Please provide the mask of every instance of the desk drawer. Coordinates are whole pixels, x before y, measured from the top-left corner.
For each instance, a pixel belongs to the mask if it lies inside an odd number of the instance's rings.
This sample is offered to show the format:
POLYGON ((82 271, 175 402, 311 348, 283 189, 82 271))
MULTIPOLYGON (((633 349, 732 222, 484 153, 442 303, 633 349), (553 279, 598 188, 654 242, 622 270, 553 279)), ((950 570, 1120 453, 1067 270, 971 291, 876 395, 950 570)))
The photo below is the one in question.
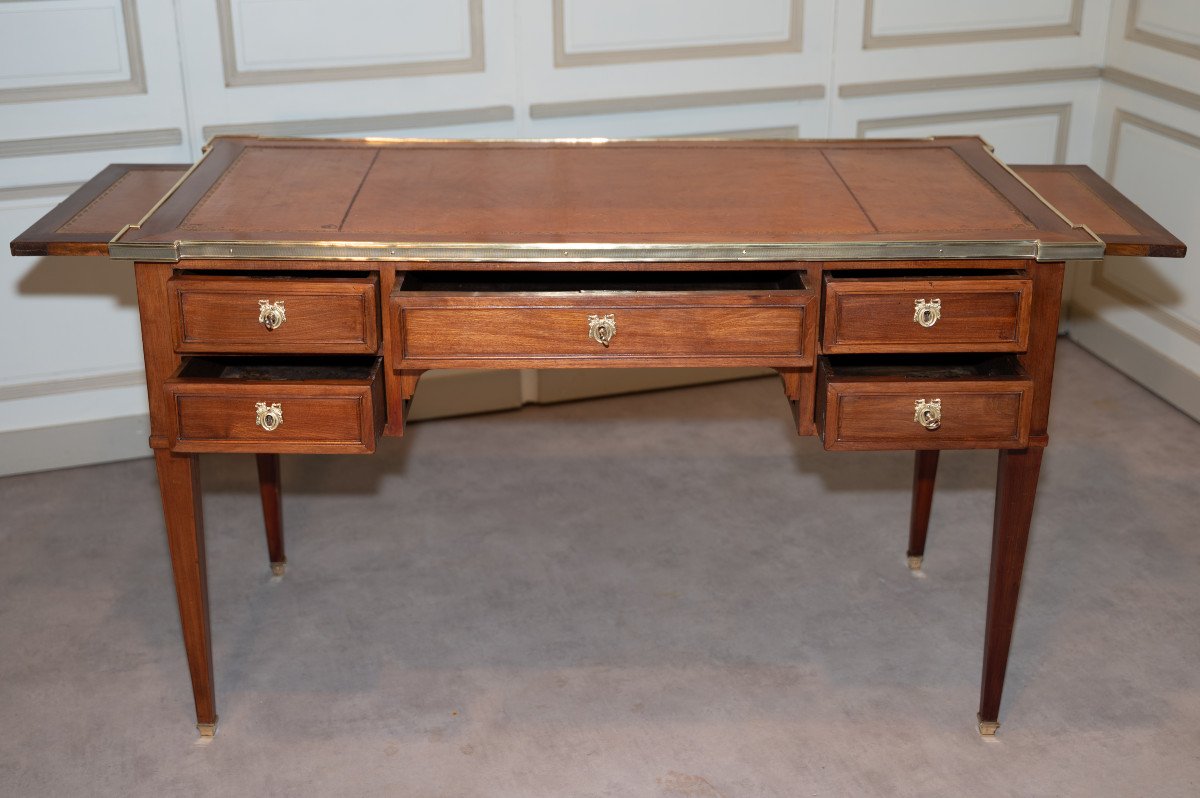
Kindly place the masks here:
POLYGON ((801 271, 713 272, 705 274, 662 272, 608 273, 465 273, 409 272, 390 297, 396 368, 466 368, 484 363, 499 367, 672 365, 715 366, 735 365, 802 366, 813 364, 815 337, 813 305, 815 298, 801 271))
POLYGON ((1012 355, 927 357, 917 360, 902 357, 868 358, 856 357, 822 358, 818 369, 817 422, 826 450, 1022 448, 1028 443, 1033 383, 1012 355))
POLYGON ((373 453, 384 415, 383 384, 378 377, 380 359, 365 357, 337 358, 284 358, 267 361, 255 358, 189 358, 165 385, 171 409, 172 450, 183 452, 328 453, 373 453))
POLYGON ((890 277, 842 277, 828 273, 825 282, 825 313, 822 338, 823 353, 988 352, 1023 351, 1027 348, 1032 283, 1028 277, 1017 274, 980 276, 890 277))
POLYGON ((313 354, 321 353, 376 354, 378 347, 378 275, 349 278, 318 278, 254 276, 179 275, 168 282, 175 350, 184 353, 313 354))

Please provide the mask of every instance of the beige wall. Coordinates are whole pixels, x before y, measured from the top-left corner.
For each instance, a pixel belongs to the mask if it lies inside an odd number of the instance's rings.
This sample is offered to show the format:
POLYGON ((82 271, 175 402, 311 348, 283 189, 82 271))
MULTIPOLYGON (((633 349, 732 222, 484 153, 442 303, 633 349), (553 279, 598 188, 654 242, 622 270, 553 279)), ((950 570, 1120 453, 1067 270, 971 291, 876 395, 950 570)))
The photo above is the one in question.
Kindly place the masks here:
MULTIPOLYGON (((1013 162, 1087 161, 1102 168, 1116 106, 1188 131, 1194 108, 1101 78, 1107 52, 1119 68, 1177 86, 1197 85, 1188 36, 1176 42, 1112 44, 1124 31, 1122 0, 1019 0, 1006 3, 964 3, 952 0, 559 0, 24 0, 0 1, 0 235, 8 240, 102 166, 115 161, 189 161, 213 133, 246 131, 288 135, 494 137, 722 135, 836 137, 980 133, 1013 162), (1154 54, 1151 60, 1130 59, 1122 47, 1154 54)), ((145 405, 129 267, 83 259, 4 258, 0 275, 0 472, 142 454, 145 405), (60 446, 67 424, 73 446, 60 446)), ((549 373, 434 376, 422 390, 419 412, 427 415, 651 385, 680 374, 549 373), (454 391, 467 378, 482 381, 480 390, 454 391), (464 395, 481 398, 470 407, 460 404, 464 395)), ((1172 32, 1181 2, 1142 0, 1144 37, 1172 32)), ((1118 169, 1136 171, 1142 159, 1159 157, 1140 130, 1124 133, 1118 169)), ((1169 328, 1155 314, 1176 312, 1165 294, 1140 315, 1169 328)))

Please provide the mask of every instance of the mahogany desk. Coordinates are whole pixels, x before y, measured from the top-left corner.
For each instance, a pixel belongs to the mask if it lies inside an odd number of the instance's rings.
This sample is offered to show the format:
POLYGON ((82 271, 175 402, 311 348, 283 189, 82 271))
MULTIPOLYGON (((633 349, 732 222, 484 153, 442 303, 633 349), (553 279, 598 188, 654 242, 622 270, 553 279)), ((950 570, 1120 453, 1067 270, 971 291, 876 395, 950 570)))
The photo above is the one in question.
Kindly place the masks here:
POLYGON ((1185 246, 1084 166, 1007 167, 976 137, 903 141, 603 142, 325 141, 224 137, 211 141, 197 165, 113 165, 106 169, 10 244, 14 255, 102 254, 135 261, 154 449, 199 730, 211 736, 217 723, 197 453, 240 452, 256 454, 272 571, 284 571, 278 455, 282 453, 371 453, 379 435, 403 435, 406 409, 425 369, 659 366, 759 366, 777 369, 800 435, 818 435, 829 450, 915 449, 916 461, 908 552, 910 568, 921 568, 939 449, 986 448, 1000 451, 978 724, 981 734, 995 733, 1047 423, 1064 262, 1113 254, 1182 257, 1185 246))

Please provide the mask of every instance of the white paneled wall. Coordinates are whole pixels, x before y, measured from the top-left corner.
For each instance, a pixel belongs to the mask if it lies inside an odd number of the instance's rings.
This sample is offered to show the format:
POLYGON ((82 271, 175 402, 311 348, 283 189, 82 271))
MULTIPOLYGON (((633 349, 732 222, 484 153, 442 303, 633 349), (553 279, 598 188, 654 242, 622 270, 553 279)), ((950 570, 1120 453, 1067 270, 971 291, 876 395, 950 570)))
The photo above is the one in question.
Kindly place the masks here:
POLYGON ((1200 97, 1194 93, 1200 90, 1200 4, 1187 0, 1115 0, 1107 42, 1108 81, 1102 86, 1091 159, 1092 167, 1192 246, 1186 259, 1113 258, 1075 272, 1071 336, 1181 408, 1200 419, 1200 97))
MULTIPOLYGON (((300 0, 3 0, 0 4, 0 237, 10 238, 110 161, 192 161, 205 140, 218 133, 464 137, 689 136, 871 137, 978 132, 1010 162, 1089 161, 1170 223, 1199 240, 1193 191, 1180 179, 1166 192, 1152 185, 1158 174, 1189 175, 1200 167, 1195 135, 1200 129, 1200 17, 1195 0, 969 0, 300 0)), ((145 411, 130 268, 91 259, 5 259, 0 284, 0 470, 142 454, 145 411), (71 425, 74 449, 30 459, 28 446, 62 439, 61 427, 71 425)), ((1200 370, 1195 329, 1197 287, 1178 266, 1143 264, 1134 272, 1100 268, 1076 285, 1090 328, 1110 328, 1194 374, 1200 370)), ((529 397, 539 383, 527 377, 512 395, 529 397)))

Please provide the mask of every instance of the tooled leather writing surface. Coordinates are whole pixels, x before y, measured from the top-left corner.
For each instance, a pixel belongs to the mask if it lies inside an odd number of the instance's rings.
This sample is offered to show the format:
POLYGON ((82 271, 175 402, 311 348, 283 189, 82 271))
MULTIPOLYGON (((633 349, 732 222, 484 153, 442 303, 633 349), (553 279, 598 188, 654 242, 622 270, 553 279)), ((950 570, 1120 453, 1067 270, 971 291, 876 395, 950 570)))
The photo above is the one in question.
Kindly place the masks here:
POLYGON ((205 241, 552 243, 651 243, 1026 240, 1092 242, 1090 236, 1069 226, 993 158, 978 139, 821 142, 391 142, 247 139, 216 139, 211 154, 140 230, 129 231, 122 243, 205 241))

